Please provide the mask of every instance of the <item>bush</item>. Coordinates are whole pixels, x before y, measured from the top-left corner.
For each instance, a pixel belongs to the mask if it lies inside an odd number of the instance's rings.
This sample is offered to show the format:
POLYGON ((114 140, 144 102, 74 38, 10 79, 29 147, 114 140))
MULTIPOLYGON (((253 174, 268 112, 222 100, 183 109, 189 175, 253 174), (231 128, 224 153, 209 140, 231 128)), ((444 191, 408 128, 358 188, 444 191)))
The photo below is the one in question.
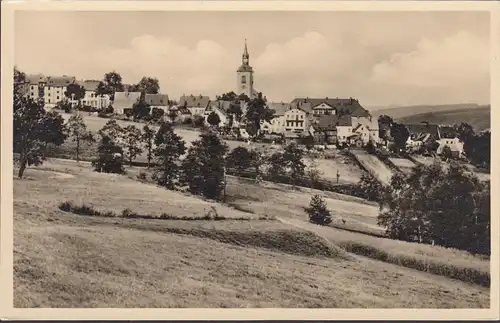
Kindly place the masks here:
POLYGON ((108 137, 104 136, 98 148, 99 156, 97 159, 92 162, 92 167, 93 165, 95 171, 100 172, 121 174, 125 173, 123 165, 123 151, 119 146, 115 145, 113 141, 108 137))
POLYGON ((326 225, 331 223, 332 221, 331 215, 329 211, 326 206, 324 199, 318 195, 314 195, 311 199, 310 205, 306 210, 307 214, 308 212, 310 222, 321 225, 326 225))

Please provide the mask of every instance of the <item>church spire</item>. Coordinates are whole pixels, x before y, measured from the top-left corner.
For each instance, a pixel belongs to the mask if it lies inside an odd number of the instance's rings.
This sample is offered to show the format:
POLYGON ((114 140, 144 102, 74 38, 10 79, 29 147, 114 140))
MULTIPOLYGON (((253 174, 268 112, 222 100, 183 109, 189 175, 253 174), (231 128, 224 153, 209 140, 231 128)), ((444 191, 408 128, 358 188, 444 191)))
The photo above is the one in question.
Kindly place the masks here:
POLYGON ((245 38, 245 43, 243 55, 242 56, 242 60, 244 65, 248 65, 249 61, 249 56, 247 46, 247 42, 245 38))

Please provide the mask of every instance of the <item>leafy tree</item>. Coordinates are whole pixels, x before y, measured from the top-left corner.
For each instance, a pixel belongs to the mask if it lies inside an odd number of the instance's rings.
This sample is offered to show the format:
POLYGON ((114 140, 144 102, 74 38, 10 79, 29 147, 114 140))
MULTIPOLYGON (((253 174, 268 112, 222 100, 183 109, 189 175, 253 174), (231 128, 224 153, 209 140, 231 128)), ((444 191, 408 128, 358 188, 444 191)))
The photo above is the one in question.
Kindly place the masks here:
POLYGON ((451 158, 452 156, 452 152, 450 147, 448 146, 444 146, 441 153, 441 156, 443 160, 447 160, 451 158))
POLYGON ((151 112, 151 108, 150 105, 143 100, 140 100, 132 105, 132 113, 134 118, 137 119, 142 119, 147 116, 149 116, 151 112))
POLYGON ((79 163, 79 156, 82 144, 91 143, 95 142, 95 139, 91 131, 88 130, 83 118, 81 115, 75 115, 70 117, 67 123, 67 128, 69 131, 69 135, 73 140, 76 144, 76 159, 79 163))
POLYGON ((306 208, 306 212, 308 213, 310 222, 320 225, 327 225, 332 222, 332 218, 330 212, 327 208, 325 201, 322 197, 316 194, 311 199, 310 204, 308 208, 306 208))
POLYGON ((18 82, 14 84, 13 129, 14 127, 13 140, 13 151, 17 154, 20 167, 18 173, 18 178, 22 177, 27 166, 42 164, 45 159, 47 144, 61 145, 67 137, 63 118, 56 112, 46 112, 42 105, 30 99, 26 99, 23 95, 23 89, 20 88, 22 84, 18 82))
POLYGON ((98 157, 91 163, 95 171, 100 172, 111 173, 124 174, 125 172, 123 165, 123 150, 120 146, 116 145, 114 141, 107 135, 103 135, 100 144, 98 148, 98 157))
POLYGON ((136 157, 142 153, 142 134, 140 130, 132 124, 123 128, 124 149, 125 155, 129 162, 129 166, 132 166, 132 162, 136 157))
POLYGON ((220 96, 216 97, 220 100, 225 101, 236 101, 238 97, 235 92, 231 91, 232 92, 225 93, 220 96))
POLYGON ((220 197, 221 193, 225 188, 225 155, 228 149, 227 145, 221 140, 215 132, 211 131, 206 131, 201 134, 199 140, 192 142, 192 146, 189 149, 186 157, 182 163, 182 182, 188 185, 189 191, 194 194, 198 194, 210 199, 216 199, 220 197))
POLYGON ((376 178, 369 174, 363 173, 358 184, 359 187, 362 193, 366 199, 373 201, 378 201, 383 190, 382 186, 376 178))
POLYGON ((294 143, 292 143, 286 146, 283 154, 283 158, 284 166, 289 169, 291 174, 292 180, 292 185, 295 186, 295 182, 297 177, 304 175, 305 171, 305 165, 303 162, 303 151, 294 143))
POLYGON ((168 115, 169 119, 173 122, 175 122, 177 118, 178 114, 178 112, 177 111, 172 109, 173 110, 169 110, 168 115))
POLYGON ((121 146, 123 133, 123 128, 118 124, 116 120, 112 119, 108 120, 106 124, 98 131, 98 134, 102 137, 106 136, 109 137, 111 141, 121 146))
POLYGON ((322 173, 320 172, 318 162, 313 158, 311 158, 311 162, 308 168, 307 169, 307 176, 308 176, 311 183, 311 187, 316 187, 316 186, 320 181, 320 180, 322 173))
POLYGON ((160 108, 156 108, 156 107, 152 109, 152 118, 155 120, 160 120, 164 115, 164 110, 160 108))
POLYGON ((78 102, 78 106, 80 106, 81 102, 81 101, 85 96, 85 92, 86 92, 84 87, 78 84, 74 83, 67 85, 65 93, 64 94, 68 99, 72 99, 78 102))
POLYGON ((474 149, 475 133, 473 127, 467 123, 462 123, 459 125, 455 125, 454 128, 458 134, 459 139, 464 143, 464 150, 467 156, 472 155, 474 149))
POLYGON ((257 135, 260 131, 261 121, 270 121, 273 117, 273 110, 269 109, 266 102, 265 97, 264 99, 261 92, 257 97, 250 100, 247 107, 246 111, 247 131, 253 136, 257 135))
POLYGON ((159 185, 172 190, 175 186, 176 181, 179 177, 179 168, 178 163, 179 157, 185 153, 186 149, 185 143, 180 136, 175 133, 173 127, 170 123, 162 122, 155 136, 154 142, 156 147, 154 150, 155 159, 158 166, 155 176, 159 185))
POLYGON ((404 124, 394 123, 393 123, 390 130, 392 138, 393 138, 394 146, 393 146, 395 151, 398 152, 405 149, 407 140, 410 134, 407 128, 404 124))
POLYGON ((221 120, 218 114, 213 111, 212 111, 207 118, 207 122, 212 126, 218 126, 220 124, 221 120))
POLYGON ((154 141, 156 133, 150 124, 146 124, 143 128, 142 137, 142 141, 146 150, 147 154, 148 166, 146 167, 150 168, 151 160, 153 159, 154 145, 154 141))
POLYGON ((96 95, 100 96, 109 95, 111 100, 114 101, 114 96, 115 92, 120 92, 124 90, 124 87, 122 83, 122 78, 120 74, 115 71, 104 74, 103 81, 100 82, 96 90, 96 95))
POLYGON ((476 176, 459 164, 453 162, 446 170, 437 162, 429 166, 417 165, 409 175, 395 174, 391 181, 391 185, 386 188, 380 202, 381 212, 378 218, 379 224, 385 226, 389 236, 393 238, 411 241, 428 242, 432 241, 439 245, 488 254, 490 251, 486 241, 489 241, 490 211, 487 202, 489 198, 489 185, 480 182, 476 176))
POLYGON ((156 78, 148 77, 143 77, 136 86, 134 90, 138 92, 142 92, 146 94, 158 94, 160 89, 159 82, 160 81, 156 78))
POLYGON ((235 169, 241 172, 249 169, 252 165, 254 154, 250 154, 252 153, 246 148, 240 146, 233 149, 228 155, 226 159, 227 165, 228 168, 235 169))
POLYGON ((273 178, 280 175, 283 175, 285 171, 285 164, 284 157, 283 153, 279 152, 276 152, 272 154, 266 159, 266 162, 268 166, 267 173, 273 178))
POLYGON ((192 120, 193 127, 198 128, 202 127, 204 124, 204 119, 203 117, 199 115, 195 115, 192 120))
POLYGON ((484 132, 475 136, 470 140, 472 148, 466 153, 468 158, 473 164, 478 165, 482 167, 488 168, 490 167, 491 149, 491 132, 484 132))

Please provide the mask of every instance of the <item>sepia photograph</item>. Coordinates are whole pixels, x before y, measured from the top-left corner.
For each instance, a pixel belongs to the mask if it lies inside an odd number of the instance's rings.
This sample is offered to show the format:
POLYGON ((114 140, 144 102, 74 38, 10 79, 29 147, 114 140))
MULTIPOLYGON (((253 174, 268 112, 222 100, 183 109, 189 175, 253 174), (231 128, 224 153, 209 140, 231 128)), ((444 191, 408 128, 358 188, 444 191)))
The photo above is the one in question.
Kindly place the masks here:
POLYGON ((182 308, 491 309, 491 219, 490 188, 491 134, 490 62, 491 54, 491 11, 426 10, 376 11, 122 10, 20 10, 13 13, 13 100, 12 113, 13 257, 13 308, 182 308))

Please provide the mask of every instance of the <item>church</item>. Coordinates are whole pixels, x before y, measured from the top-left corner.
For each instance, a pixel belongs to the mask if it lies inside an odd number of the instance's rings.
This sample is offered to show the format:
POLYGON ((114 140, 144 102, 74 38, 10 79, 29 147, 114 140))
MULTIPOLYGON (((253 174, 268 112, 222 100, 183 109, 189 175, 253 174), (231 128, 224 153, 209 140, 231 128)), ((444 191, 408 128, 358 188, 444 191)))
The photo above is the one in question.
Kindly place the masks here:
POLYGON ((245 38, 245 43, 244 50, 242 56, 242 62, 241 66, 237 70, 237 81, 236 94, 244 94, 251 98, 256 97, 258 93, 254 88, 254 72, 252 67, 250 66, 249 61, 250 56, 249 56, 246 39, 245 38))

